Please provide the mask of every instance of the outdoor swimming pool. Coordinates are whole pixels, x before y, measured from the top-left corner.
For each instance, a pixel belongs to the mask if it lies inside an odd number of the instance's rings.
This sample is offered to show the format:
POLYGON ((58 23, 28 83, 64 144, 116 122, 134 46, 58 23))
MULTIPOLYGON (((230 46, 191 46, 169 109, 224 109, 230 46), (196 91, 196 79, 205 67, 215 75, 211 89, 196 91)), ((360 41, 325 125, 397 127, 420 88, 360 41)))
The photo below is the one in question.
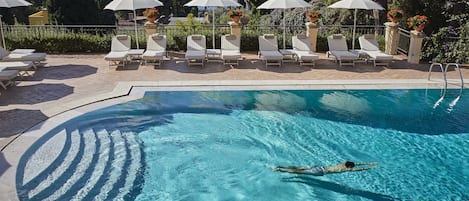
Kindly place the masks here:
POLYGON ((57 127, 39 139, 20 159, 16 178, 19 200, 115 200, 119 199, 130 200, 368 200, 469 200, 469 111, 469 91, 452 90, 439 102, 441 90, 291 90, 287 91, 159 91, 147 92, 142 99, 112 106, 82 115, 57 127), (272 171, 272 167, 279 165, 333 165, 347 160, 356 161, 377 161, 379 167, 369 171, 327 175, 321 177, 292 175, 272 171))

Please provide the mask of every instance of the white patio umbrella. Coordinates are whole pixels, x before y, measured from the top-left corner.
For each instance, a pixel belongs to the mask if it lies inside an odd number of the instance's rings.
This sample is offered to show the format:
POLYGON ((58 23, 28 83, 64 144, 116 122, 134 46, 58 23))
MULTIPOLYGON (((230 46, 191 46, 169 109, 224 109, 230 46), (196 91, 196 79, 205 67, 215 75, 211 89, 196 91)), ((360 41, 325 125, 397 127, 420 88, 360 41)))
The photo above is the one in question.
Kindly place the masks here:
POLYGON ((372 10, 376 9, 377 10, 384 10, 384 8, 379 4, 371 0, 342 0, 340 1, 335 3, 329 6, 329 8, 340 8, 351 9, 355 9, 354 14, 354 21, 352 45, 352 49, 354 49, 355 39, 356 23, 357 13, 358 9, 372 10))
MULTIPOLYGON (((185 4, 184 5, 184 6, 191 7, 197 6, 210 7, 236 7, 243 6, 234 0, 193 0, 185 4)), ((213 14, 212 21, 212 48, 215 49, 215 9, 212 9, 212 16, 213 14)))
POLYGON ((137 49, 139 49, 138 36, 137 30, 136 11, 138 9, 151 8, 161 6, 164 4, 157 0, 114 0, 107 4, 104 9, 106 9, 115 11, 122 10, 129 10, 133 11, 134 17, 135 36, 136 36, 137 49))
POLYGON ((284 13, 283 22, 284 26, 283 35, 283 49, 285 49, 286 32, 285 15, 285 11, 286 9, 295 8, 300 8, 311 7, 311 4, 308 3, 302 0, 268 0, 259 6, 257 9, 283 9, 283 15, 284 13))
MULTIPOLYGON (((8 8, 24 6, 28 6, 32 5, 32 4, 24 0, 0 0, 0 7, 8 8)), ((5 42, 3 28, 2 16, 0 14, 0 29, 2 37, 2 47, 6 48, 5 47, 5 42)))

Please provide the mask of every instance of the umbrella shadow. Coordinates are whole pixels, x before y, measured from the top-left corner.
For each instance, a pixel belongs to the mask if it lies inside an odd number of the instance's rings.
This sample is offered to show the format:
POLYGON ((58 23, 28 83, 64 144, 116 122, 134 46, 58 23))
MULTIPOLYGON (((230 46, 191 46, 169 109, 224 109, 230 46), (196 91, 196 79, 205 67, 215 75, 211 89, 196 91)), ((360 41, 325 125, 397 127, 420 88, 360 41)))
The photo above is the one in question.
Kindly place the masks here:
POLYGON ((38 70, 35 72, 33 77, 30 77, 26 80, 35 81, 40 81, 45 79, 60 80, 64 80, 83 77, 93 74, 97 74, 97 68, 92 66, 86 65, 82 65, 66 64, 68 65, 63 65, 43 67, 38 70))
POLYGON ((64 97, 73 93, 74 87, 69 86, 64 84, 52 84, 42 83, 40 84, 31 85, 25 86, 17 86, 7 91, 2 94, 2 99, 0 99, 0 106, 4 106, 12 104, 35 104, 59 99, 64 97))
POLYGON ((0 176, 2 176, 4 172, 6 172, 11 166, 6 160, 3 153, 1 151, 0 154, 0 176))
POLYGON ((390 196, 363 190, 359 189, 355 189, 345 185, 339 184, 333 182, 325 181, 307 176, 297 176, 295 177, 283 178, 282 180, 283 182, 287 182, 302 183, 315 188, 320 188, 331 191, 347 195, 351 195, 358 196, 372 200, 381 201, 388 201, 395 200, 397 199, 390 196))
POLYGON ((40 111, 38 110, 13 109, 13 110, 0 111, 0 117, 3 119, 0 122, 0 137, 8 137, 20 133, 25 130, 38 123, 47 119, 48 117, 40 111))
POLYGON ((157 68, 164 69, 173 70, 182 73, 203 74, 218 73, 227 71, 231 69, 231 67, 227 65, 223 65, 223 63, 218 61, 215 61, 205 62, 204 66, 199 65, 195 66, 189 66, 187 62, 182 60, 172 60, 168 61, 165 61, 163 65, 157 68))
POLYGON ((294 62, 283 62, 281 66, 265 66, 265 64, 263 64, 263 66, 259 68, 259 70, 271 72, 280 73, 301 73, 309 71, 311 71, 311 67, 309 66, 300 66, 298 63, 294 62))
POLYGON ((133 62, 125 64, 125 66, 118 66, 116 69, 116 71, 124 71, 137 70, 139 69, 141 64, 138 62, 133 62))

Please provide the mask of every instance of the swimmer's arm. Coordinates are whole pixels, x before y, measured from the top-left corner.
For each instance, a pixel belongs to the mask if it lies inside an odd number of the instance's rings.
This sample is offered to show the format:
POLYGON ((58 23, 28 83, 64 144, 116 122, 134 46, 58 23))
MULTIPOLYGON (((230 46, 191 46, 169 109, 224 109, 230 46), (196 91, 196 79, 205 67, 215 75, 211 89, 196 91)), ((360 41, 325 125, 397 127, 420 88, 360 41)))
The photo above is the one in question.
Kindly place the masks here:
POLYGON ((377 162, 359 162, 355 163, 356 166, 363 165, 377 165, 377 162))
POLYGON ((306 173, 302 170, 298 169, 278 169, 280 168, 273 170, 275 171, 284 172, 288 173, 299 174, 304 174, 306 173))
POLYGON ((303 171, 307 169, 309 167, 305 167, 291 166, 278 166, 272 169, 275 171, 278 171, 280 169, 288 169, 294 171, 298 170, 299 171, 303 171))
POLYGON ((348 170, 354 172, 358 171, 362 171, 372 169, 378 167, 376 166, 370 166, 372 167, 357 168, 352 168, 348 170))

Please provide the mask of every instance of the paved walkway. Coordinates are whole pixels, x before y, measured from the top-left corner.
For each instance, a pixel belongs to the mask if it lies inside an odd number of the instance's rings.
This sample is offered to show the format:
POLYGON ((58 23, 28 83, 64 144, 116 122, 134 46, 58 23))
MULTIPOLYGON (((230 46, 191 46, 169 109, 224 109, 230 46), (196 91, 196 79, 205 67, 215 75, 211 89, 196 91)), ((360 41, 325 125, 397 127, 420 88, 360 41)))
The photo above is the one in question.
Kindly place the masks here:
MULTIPOLYGON (((243 54, 245 60, 241 61, 239 67, 223 66, 219 63, 207 63, 205 67, 194 66, 189 68, 184 61, 178 59, 165 62, 162 67, 145 66, 135 63, 127 65, 125 69, 113 67, 109 68, 107 62, 103 60, 104 55, 48 55, 47 64, 38 70, 33 77, 29 77, 19 81, 15 87, 11 87, 7 90, 1 90, 0 101, 0 149, 14 136, 42 121, 61 112, 60 105, 76 100, 94 96, 112 91, 119 81, 170 81, 193 80, 335 80, 376 79, 426 79, 429 64, 422 64, 416 65, 408 64, 403 56, 397 56, 395 61, 388 67, 374 67, 370 64, 361 64, 355 67, 340 67, 322 54, 320 55, 321 59, 314 68, 307 66, 302 67, 294 63, 287 63, 281 67, 272 66, 266 68, 257 58, 255 53, 243 54)), ((451 79, 458 79, 457 73, 451 68, 447 76, 451 79)), ((463 69, 463 77, 469 78, 469 66, 465 65, 463 69)), ((434 73, 434 79, 441 79, 441 73, 434 73)), ((175 53, 171 56, 182 56, 175 53)))

